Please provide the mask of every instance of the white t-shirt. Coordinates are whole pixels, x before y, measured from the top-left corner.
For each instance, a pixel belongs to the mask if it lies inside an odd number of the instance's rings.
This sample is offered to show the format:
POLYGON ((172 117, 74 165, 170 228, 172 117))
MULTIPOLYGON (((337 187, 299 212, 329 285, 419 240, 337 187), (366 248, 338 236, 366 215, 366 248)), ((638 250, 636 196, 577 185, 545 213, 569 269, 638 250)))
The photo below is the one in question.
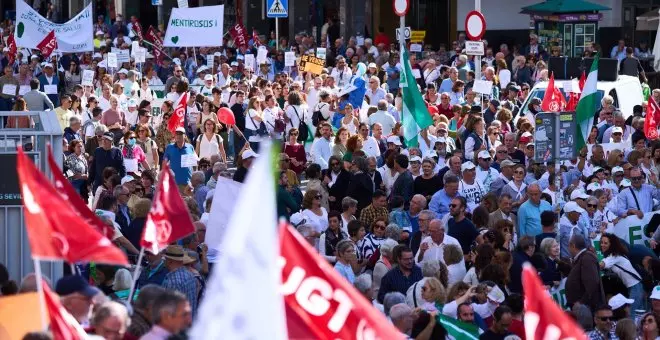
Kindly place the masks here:
POLYGON ((311 114, 307 113, 307 110, 301 106, 297 105, 289 105, 286 109, 285 113, 289 120, 289 122, 286 127, 287 136, 289 131, 292 128, 299 128, 300 122, 301 119, 307 123, 311 118, 311 114), (295 113, 297 109, 297 114, 295 113))
POLYGON ((376 157, 380 156, 381 153, 379 148, 378 143, 374 137, 370 136, 365 140, 363 142, 363 147, 362 149, 368 157, 376 157))
POLYGON ((484 194, 484 187, 475 180, 473 184, 467 184, 463 179, 459 183, 459 195, 465 198, 467 202, 467 210, 471 212, 477 207, 478 207, 484 194))
POLYGON ((224 143, 222 137, 216 134, 209 140, 205 133, 197 137, 200 141, 199 154, 199 158, 204 158, 205 156, 208 160, 212 155, 216 155, 220 153, 220 143, 224 143))
MULTIPOLYGON (((315 231, 319 233, 323 233, 328 227, 328 214, 325 208, 321 207, 322 212, 321 216, 316 215, 314 212, 308 209, 303 210, 302 214, 305 216, 306 221, 306 225, 312 226, 315 231)), ((315 247, 318 251, 319 248, 319 239, 317 239, 315 247)))
POLYGON ((419 264, 420 263, 429 260, 438 260, 445 264, 444 257, 444 247, 447 245, 455 245, 460 247, 458 240, 450 236, 445 233, 442 243, 437 244, 432 240, 431 236, 427 236, 420 244, 420 248, 415 256, 415 262, 419 264), (425 251, 423 256, 422 261, 418 261, 419 256, 421 252, 421 245, 426 243, 430 247, 425 251))
POLYGON ((139 111, 135 110, 132 112, 129 110, 128 109, 125 113, 125 118, 126 122, 132 126, 136 124, 138 119, 138 112, 139 111))
POLYGON ((626 257, 610 255, 603 259, 604 264, 606 269, 610 269, 619 276, 628 289, 641 281, 635 278, 631 275, 625 272, 626 271, 636 274, 637 277, 641 277, 639 275, 630 262, 626 257))

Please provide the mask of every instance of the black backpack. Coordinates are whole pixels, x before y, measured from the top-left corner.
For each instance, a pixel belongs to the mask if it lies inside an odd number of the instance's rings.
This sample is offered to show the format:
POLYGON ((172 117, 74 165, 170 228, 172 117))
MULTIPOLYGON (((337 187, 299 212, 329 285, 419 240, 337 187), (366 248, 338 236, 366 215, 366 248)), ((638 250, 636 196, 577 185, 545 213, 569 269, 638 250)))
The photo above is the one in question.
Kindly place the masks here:
POLYGON ((316 127, 318 127, 319 123, 326 121, 328 120, 322 115, 321 108, 320 104, 317 104, 317 110, 313 112, 312 121, 313 125, 316 127))
POLYGON ((294 105, 290 106, 294 109, 296 115, 299 119, 299 124, 298 128, 299 132, 298 139, 297 137, 298 142, 304 143, 308 139, 309 135, 309 129, 307 125, 304 121, 304 111, 301 119, 301 117, 298 113, 294 105))

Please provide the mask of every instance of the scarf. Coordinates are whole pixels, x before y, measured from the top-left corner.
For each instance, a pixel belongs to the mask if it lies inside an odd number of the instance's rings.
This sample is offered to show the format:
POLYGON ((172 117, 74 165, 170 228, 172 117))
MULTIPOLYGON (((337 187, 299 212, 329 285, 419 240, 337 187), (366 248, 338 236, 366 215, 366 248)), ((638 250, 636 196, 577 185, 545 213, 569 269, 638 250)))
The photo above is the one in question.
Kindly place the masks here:
POLYGON ((126 153, 126 157, 124 157, 128 159, 132 159, 134 158, 133 151, 134 146, 133 146, 126 144, 125 147, 126 153))
POLYGON ((516 191, 516 195, 513 199, 517 201, 518 200, 521 198, 523 190, 525 189, 527 185, 523 182, 521 184, 520 188, 517 188, 515 183, 512 179, 511 181, 509 181, 507 185, 508 185, 516 191))

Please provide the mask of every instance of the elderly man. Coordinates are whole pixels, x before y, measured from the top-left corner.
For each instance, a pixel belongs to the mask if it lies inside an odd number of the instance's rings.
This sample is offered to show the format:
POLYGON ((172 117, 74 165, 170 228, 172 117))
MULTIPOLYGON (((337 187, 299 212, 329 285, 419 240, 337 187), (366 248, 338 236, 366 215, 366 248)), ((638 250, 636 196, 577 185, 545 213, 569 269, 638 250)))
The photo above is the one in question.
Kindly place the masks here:
POLYGON ((329 165, 329 159, 332 154, 331 140, 332 134, 332 128, 330 124, 326 122, 319 123, 319 128, 321 133, 321 137, 316 140, 312 145, 311 155, 314 163, 319 164, 322 170, 328 169, 329 165))
POLYGON ((417 194, 411 198, 409 209, 406 214, 407 220, 413 234, 419 230, 419 216, 421 212, 426 206, 427 199, 423 195, 417 194))
POLYGON ((384 100, 387 93, 385 90, 380 87, 381 83, 379 78, 374 75, 369 78, 369 85, 367 90, 366 95, 369 99, 369 104, 373 105, 380 102, 382 100, 384 100))
POLYGON ((66 142, 70 144, 74 140, 78 140, 83 141, 80 135, 81 127, 81 122, 79 117, 74 115, 68 118, 68 126, 64 130, 63 136, 66 142))
POLYGON ((168 163, 175 176, 175 181, 179 188, 181 190, 187 186, 192 176, 192 167, 196 166, 197 158, 193 146, 190 144, 185 142, 185 129, 182 127, 178 127, 175 131, 174 142, 167 145, 164 151, 162 166, 163 168, 168 163))
POLYGON ((191 176, 191 184, 193 188, 193 194, 194 198, 197 204, 201 214, 205 212, 204 206, 205 208, 206 195, 210 189, 204 184, 205 180, 205 176, 204 172, 200 171, 195 171, 191 176))
POLYGON ((574 234, 570 239, 568 246, 573 265, 566 280, 566 289, 565 289, 567 305, 572 307, 576 302, 586 305, 593 311, 599 306, 606 302, 602 284, 601 284, 599 264, 595 253, 587 250, 587 240, 582 235, 574 234))
POLYGON ((130 191, 127 187, 127 183, 135 179, 129 175, 121 179, 123 184, 115 187, 113 193, 113 194, 117 200, 117 212, 115 216, 115 222, 119 225, 122 230, 126 230, 132 221, 132 217, 129 210, 128 203, 130 196, 130 191))
POLYGON ((169 272, 165 277, 162 286, 167 289, 174 290, 184 293, 194 314, 196 310, 198 301, 197 281, 191 272, 184 267, 184 262, 190 258, 181 246, 177 245, 169 245, 164 252, 165 264, 169 272))
POLYGON ((422 240, 426 239, 430 235, 429 230, 429 223, 435 218, 435 214, 430 210, 422 210, 419 214, 417 219, 418 225, 418 230, 414 231, 411 237, 410 245, 413 253, 417 253, 419 249, 422 240))
POLYGON ((376 158, 381 156, 381 152, 379 142, 375 137, 369 136, 369 126, 364 123, 359 123, 359 135, 362 137, 363 143, 362 151, 364 151, 367 157, 376 157, 376 158))
POLYGON ((90 174, 89 175, 89 179, 93 184, 93 190, 95 191, 97 187, 103 184, 103 170, 108 167, 114 168, 118 171, 118 175, 123 178, 126 174, 126 170, 124 165, 122 153, 120 149, 113 147, 114 136, 110 131, 103 134, 101 141, 101 146, 97 148, 94 151, 93 159, 89 167, 90 174))
POLYGON ((413 309, 405 303, 400 303, 393 306, 390 310, 390 318, 394 326, 402 333, 408 336, 412 333, 413 324, 414 318, 413 313, 413 309))
POLYGON ((542 229, 540 217, 543 211, 552 210, 551 204, 545 200, 541 200, 541 189, 539 185, 534 183, 527 186, 527 194, 528 200, 523 203, 519 208, 518 213, 518 226, 520 234, 519 236, 530 236, 534 237, 542 232, 542 229))
POLYGON ((91 310, 94 304, 94 297, 101 293, 99 289, 93 286, 90 286, 86 280, 80 276, 76 275, 72 275, 70 276, 65 276, 58 280, 55 289, 56 293, 60 296, 60 301, 63 307, 80 323, 86 323, 89 319, 91 310))
POLYGON ((445 182, 444 188, 435 193, 432 197, 429 204, 429 209, 435 213, 436 217, 442 219, 449 211, 449 205, 452 199, 459 196, 458 190, 459 186, 459 179, 455 176, 451 175, 446 177, 445 182))
POLYGON ((140 288, 140 291, 136 299, 133 304, 133 313, 131 317, 130 325, 127 330, 127 333, 137 338, 138 338, 149 332, 154 322, 154 318, 153 307, 155 303, 166 290, 158 285, 151 284, 140 288))
POLYGON ((374 113, 368 118, 370 127, 377 123, 382 126, 382 134, 388 137, 391 133, 392 129, 396 123, 395 118, 388 111, 388 104, 386 100, 379 100, 377 103, 378 110, 374 113))
POLYGON ((46 63, 43 67, 43 72, 38 78, 40 86, 40 91, 46 93, 50 100, 55 106, 59 106, 60 103, 58 95, 58 87, 60 83, 60 80, 51 63, 46 63))
POLYGON ((570 256, 568 243, 570 239, 573 235, 580 235, 586 239, 589 239, 589 233, 587 229, 579 223, 581 215, 585 213, 585 210, 576 202, 573 201, 566 203, 563 209, 564 213, 561 217, 559 223, 560 254, 562 258, 569 258, 570 256))
POLYGON ((218 162, 213 165, 212 170, 212 175, 211 177, 206 184, 209 189, 215 189, 217 184, 218 178, 221 176, 222 172, 226 171, 227 167, 225 163, 218 162))
MULTIPOLYGON (((177 335, 192 324, 192 312, 191 305, 184 295, 179 292, 168 290, 161 295, 155 302, 152 309, 153 319, 153 328, 139 339, 143 340, 164 340, 177 335)), ((192 283, 195 284, 194 277, 192 283)))
POLYGON ((384 312, 383 306, 374 299, 374 290, 372 276, 367 273, 359 275, 355 280, 354 286, 368 301, 372 302, 373 306, 379 310, 379 311, 384 312))
POLYGON ((454 245, 461 247, 459 241, 453 237, 450 236, 445 233, 445 227, 442 221, 438 219, 434 219, 429 224, 428 231, 430 235, 421 241, 420 247, 415 256, 415 262, 419 263, 430 260, 438 260, 444 263, 444 257, 443 250, 445 245, 454 245))
MULTIPOLYGON (((504 159, 500 164, 500 169, 501 171, 498 176, 491 184, 490 188, 490 192, 494 192, 498 197, 502 192, 502 188, 508 184, 512 180, 515 163, 508 159, 504 159)), ((501 151, 506 153, 506 150, 497 150, 498 154, 501 151)))
POLYGON ((625 124, 625 119, 622 112, 617 110, 613 112, 613 126, 609 127, 603 134, 602 143, 609 143, 613 133, 615 127, 622 128, 623 132, 622 140, 627 140, 632 134, 635 130, 630 126, 625 124))
POLYGON ((337 82, 337 87, 342 88, 348 85, 350 80, 352 76, 352 71, 347 65, 345 57, 340 56, 336 58, 336 67, 332 70, 331 74, 337 82))
POLYGON ((472 212, 481 202, 482 197, 486 194, 487 190, 476 180, 476 169, 474 163, 470 161, 467 161, 461 165, 461 170, 463 176, 459 183, 458 195, 464 197, 467 201, 467 211, 472 212))
POLYGON ((514 226, 514 230, 518 230, 517 227, 517 220, 516 215, 512 213, 512 197, 507 193, 498 196, 498 209, 489 215, 489 227, 493 229, 500 220, 507 220, 511 222, 514 226))
POLYGON ((453 92, 452 89, 454 83, 458 80, 459 72, 457 68, 452 66, 449 70, 449 77, 443 80, 438 91, 440 93, 449 93, 453 92))
POLYGON ((131 320, 124 305, 114 301, 106 301, 95 309, 94 314, 90 323, 93 329, 88 333, 99 336, 107 340, 123 340, 131 320))
POLYGON ((490 154, 487 150, 483 150, 478 153, 478 166, 476 170, 476 178, 477 182, 483 184, 484 194, 491 190, 491 185, 499 176, 499 172, 495 169, 491 167, 491 161, 492 159, 490 154))
POLYGON ((617 203, 615 213, 621 217, 626 217, 631 215, 635 215, 642 219, 645 213, 653 211, 654 199, 660 200, 660 189, 658 189, 658 178, 651 172, 650 180, 654 185, 644 184, 645 177, 643 172, 640 168, 636 167, 630 170, 630 174, 632 186, 626 189, 621 190, 617 197, 617 203))
POLYGON ((14 96, 18 95, 19 89, 19 84, 18 80, 14 76, 12 67, 8 65, 4 67, 4 75, 0 79, 0 111, 11 111, 13 102, 14 96))

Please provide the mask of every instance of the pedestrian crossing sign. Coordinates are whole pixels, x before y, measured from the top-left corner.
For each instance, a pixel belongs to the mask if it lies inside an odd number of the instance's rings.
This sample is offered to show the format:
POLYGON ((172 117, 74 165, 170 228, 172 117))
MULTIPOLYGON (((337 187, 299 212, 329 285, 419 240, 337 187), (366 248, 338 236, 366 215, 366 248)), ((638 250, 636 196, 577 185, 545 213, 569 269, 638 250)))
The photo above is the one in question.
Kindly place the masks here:
POLYGON ((267 17, 272 18, 284 18, 288 17, 288 0, 267 0, 267 17))

